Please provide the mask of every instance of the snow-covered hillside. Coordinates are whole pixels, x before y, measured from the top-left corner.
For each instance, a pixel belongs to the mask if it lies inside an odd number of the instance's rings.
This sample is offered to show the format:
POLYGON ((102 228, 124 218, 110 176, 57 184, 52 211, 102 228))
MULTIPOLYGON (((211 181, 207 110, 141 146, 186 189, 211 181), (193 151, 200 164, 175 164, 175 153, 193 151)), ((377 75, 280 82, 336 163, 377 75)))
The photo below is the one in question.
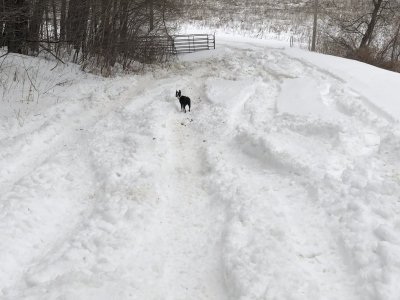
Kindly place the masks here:
POLYGON ((281 43, 217 36, 217 50, 183 56, 167 68, 142 75, 103 79, 81 73, 72 65, 55 67, 52 63, 14 56, 8 68, 16 68, 3 81, 0 119, 0 300, 82 299, 87 300, 131 299, 300 300, 400 300, 400 128, 399 75, 356 62, 287 48, 281 43), (179 111, 179 102, 174 96, 177 88, 192 99, 192 112, 184 114, 179 111), (19 90, 8 88, 19 81, 27 84, 19 90))

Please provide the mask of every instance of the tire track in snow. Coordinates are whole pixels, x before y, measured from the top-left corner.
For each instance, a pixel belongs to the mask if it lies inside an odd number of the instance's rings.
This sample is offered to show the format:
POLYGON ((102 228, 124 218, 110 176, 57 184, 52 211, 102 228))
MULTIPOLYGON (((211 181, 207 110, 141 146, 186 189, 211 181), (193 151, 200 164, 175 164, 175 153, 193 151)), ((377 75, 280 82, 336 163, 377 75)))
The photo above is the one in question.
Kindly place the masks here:
MULTIPOLYGON (((203 113, 212 115, 213 125, 201 124, 207 131, 217 133, 213 141, 217 146, 208 150, 208 163, 214 168, 209 180, 211 188, 226 206, 228 217, 223 245, 224 249, 224 271, 231 299, 287 299, 293 297, 300 299, 358 299, 356 284, 357 279, 343 252, 342 246, 336 234, 337 227, 330 225, 331 219, 315 197, 313 183, 318 181, 323 174, 318 168, 325 165, 324 157, 329 157, 342 124, 332 123, 280 114, 276 105, 283 81, 305 75, 304 69, 282 68, 268 60, 268 52, 242 50, 236 58, 222 65, 221 75, 233 67, 236 78, 227 78, 233 82, 253 73, 261 75, 264 83, 258 83, 252 94, 246 96, 246 101, 232 97, 229 101, 221 103, 219 97, 224 95, 224 81, 219 87, 210 83, 211 90, 221 88, 221 93, 215 91, 207 95, 219 109, 205 109, 203 113), (247 67, 246 57, 252 61, 261 57, 265 58, 257 62, 266 74, 247 67), (302 150, 303 143, 309 146, 302 150), (223 124, 230 124, 230 130, 223 124), (228 119, 234 120, 231 125, 228 119), (321 154, 318 149, 324 149, 321 154)), ((329 162, 334 169, 337 163, 345 164, 346 158, 338 151, 338 161, 329 162)), ((280 62, 281 50, 272 50, 272 56, 280 62)), ((228 93, 238 95, 240 91, 233 90, 228 93)), ((336 173, 343 171, 339 167, 336 173)))
MULTIPOLYGON (((219 241, 220 234, 221 210, 215 210, 202 186, 200 158, 201 154, 196 138, 187 136, 191 130, 180 125, 182 113, 171 112, 168 121, 163 117, 166 113, 158 109, 160 105, 168 111, 171 106, 168 99, 164 104, 152 100, 161 98, 167 88, 163 87, 150 94, 146 93, 133 100, 126 108, 110 114, 103 120, 97 123, 87 145, 95 172, 98 191, 93 195, 94 207, 68 236, 63 236, 64 241, 56 246, 43 257, 33 264, 14 288, 6 291, 7 299, 52 299, 63 296, 72 299, 89 296, 97 299, 103 296, 142 299, 226 299, 222 278, 219 241), (159 166, 158 175, 153 170, 159 166), (151 136, 158 137, 154 141, 151 136)), ((165 86, 171 85, 167 79, 165 86)))
MULTIPOLYGON (((93 189, 89 205, 79 206, 80 196, 84 196, 83 192, 75 196, 64 191, 69 205, 66 209, 60 206, 59 210, 68 215, 73 215, 77 210, 84 211, 78 216, 71 216, 58 220, 50 213, 44 215, 50 219, 38 218, 35 222, 42 222, 41 226, 48 227, 48 231, 57 230, 58 236, 45 236, 45 242, 37 250, 28 254, 15 255, 15 260, 22 260, 14 271, 24 270, 21 278, 15 278, 14 286, 3 290, 8 299, 54 299, 60 297, 75 299, 82 297, 82 289, 84 295, 94 294, 96 299, 108 293, 118 293, 123 297, 128 297, 136 287, 141 279, 131 275, 133 271, 144 267, 133 258, 137 249, 141 246, 134 234, 146 229, 142 222, 152 223, 141 215, 145 212, 147 217, 151 217, 150 211, 154 208, 155 188, 147 177, 151 172, 152 167, 142 155, 147 153, 138 146, 136 140, 142 138, 138 124, 131 121, 133 109, 140 111, 149 99, 145 97, 128 104, 129 109, 111 109, 104 118, 100 119, 88 129, 89 133, 67 154, 78 156, 85 164, 82 171, 88 171, 93 178, 89 181, 87 176, 76 176, 85 191, 93 189), (102 279, 104 290, 92 291, 87 283, 96 284, 102 279), (90 277, 97 272, 104 274, 101 279, 90 277), (119 272, 114 272, 115 266, 119 266, 119 272), (125 130, 115 129, 125 126, 125 130), (73 293, 69 288, 74 285, 73 293)), ((28 250, 34 241, 43 238, 40 234, 28 230, 20 233, 29 240, 20 248, 22 252, 28 250)), ((63 161, 59 168, 73 168, 78 166, 70 161, 63 161)), ((149 280, 157 276, 152 272, 149 280)), ((145 244, 152 243, 150 238, 145 244)), ((144 294, 143 299, 149 299, 144 294)))
POLYGON ((387 116, 369 105, 368 101, 347 86, 345 82, 318 68, 275 51, 275 55, 280 56, 280 64, 272 68, 288 70, 292 75, 316 81, 320 99, 329 110, 340 117, 325 124, 317 118, 296 116, 289 114, 273 116, 268 124, 253 123, 252 119, 244 118, 246 124, 241 126, 238 141, 246 145, 242 148, 247 155, 256 157, 265 168, 273 169, 291 179, 307 191, 309 199, 314 201, 329 217, 332 226, 331 233, 336 244, 336 252, 347 265, 347 269, 358 294, 363 299, 387 299, 389 295, 396 295, 395 288, 386 278, 397 278, 395 268, 387 264, 387 258, 397 251, 399 240, 394 236, 397 230, 395 214, 384 212, 383 207, 390 207, 389 211, 400 212, 396 195, 400 193, 396 171, 392 166, 398 165, 398 160, 394 159, 398 142, 398 129, 387 116))
POLYGON ((280 170, 276 171, 272 168, 263 169, 258 160, 241 153, 239 149, 236 153, 227 149, 220 151, 226 154, 222 157, 210 152, 208 158, 215 169, 211 182, 212 187, 226 206, 228 217, 223 247, 225 252, 224 263, 227 283, 230 287, 230 299, 287 299, 297 295, 301 299, 358 299, 355 287, 355 277, 343 259, 340 246, 332 233, 329 219, 322 208, 309 196, 308 191, 280 170), (236 167, 239 160, 246 168, 236 167), (246 178, 246 184, 242 184, 243 178, 246 178))
POLYGON ((87 128, 91 127, 113 110, 117 105, 127 101, 124 95, 128 93, 126 85, 122 91, 114 88, 110 88, 111 84, 105 84, 102 92, 96 92, 92 91, 83 99, 76 100, 67 106, 63 103, 55 105, 43 113, 43 123, 35 124, 41 121, 33 121, 36 127, 32 125, 33 129, 28 132, 25 132, 15 137, 7 139, 1 141, 4 146, 0 150, 0 190, 5 191, 9 190, 13 185, 42 165, 48 159, 60 152, 67 150, 69 145, 74 145, 74 142, 79 139, 87 128), (120 97, 123 101, 112 101, 111 97, 120 97), (100 98, 101 100, 98 99, 92 104, 93 98, 100 98), (95 106, 97 111, 93 112, 95 106))
MULTIPOLYGON (((0 185, 3 192, 0 204, 2 209, 0 213, 0 235, 5 242, 0 248, 0 256, 4 256, 4 260, 9 261, 0 272, 2 283, 1 289, 6 293, 13 290, 8 287, 18 283, 19 279, 23 281, 21 275, 38 263, 39 264, 59 248, 73 235, 91 213, 95 204, 93 200, 96 196, 96 187, 98 183, 92 170, 90 148, 87 140, 94 138, 91 130, 104 118, 112 114, 121 103, 125 103, 130 100, 128 96, 132 91, 117 93, 122 98, 115 101, 100 105, 99 111, 78 111, 79 115, 68 114, 62 118, 55 116, 52 120, 35 129, 36 134, 28 146, 34 146, 27 156, 24 150, 20 153, 13 153, 17 164, 12 164, 13 170, 3 177, 0 185), (10 250, 18 244, 18 251, 10 250), (13 227, 8 226, 9 222, 13 222, 13 227), (85 114, 87 118, 83 121, 81 120, 85 114), (84 127, 83 131, 77 130, 84 127), (44 233, 45 239, 40 233, 44 233), (19 161, 20 156, 24 158, 19 161)), ((104 90, 106 97, 111 97, 114 91, 108 92, 109 85, 105 85, 104 90)), ((70 105, 74 108, 81 105, 70 105)))
POLYGON ((211 201, 204 184, 204 168, 202 164, 204 152, 204 142, 201 146, 201 137, 190 127, 195 126, 191 114, 187 114, 185 119, 181 114, 171 113, 166 127, 167 145, 168 152, 163 163, 162 175, 159 179, 161 191, 164 191, 162 201, 164 205, 163 211, 164 249, 165 256, 164 275, 165 285, 170 287, 165 299, 175 300, 194 299, 209 299, 222 300, 227 299, 224 283, 221 256, 221 241, 222 223, 224 215, 220 207, 211 201))

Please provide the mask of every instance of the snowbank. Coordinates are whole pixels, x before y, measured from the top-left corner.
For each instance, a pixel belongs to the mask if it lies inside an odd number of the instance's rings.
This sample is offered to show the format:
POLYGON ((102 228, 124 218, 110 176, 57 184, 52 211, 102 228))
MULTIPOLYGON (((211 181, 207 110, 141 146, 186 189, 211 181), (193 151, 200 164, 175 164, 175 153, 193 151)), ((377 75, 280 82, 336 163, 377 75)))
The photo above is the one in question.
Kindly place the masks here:
POLYGON ((398 88, 400 85, 400 74, 394 72, 388 71, 360 62, 327 55, 322 55, 303 51, 296 49, 288 49, 287 53, 291 56, 295 57, 307 63, 311 64, 322 72, 340 78, 345 83, 348 88, 354 90, 370 109, 382 114, 386 117, 390 116, 396 120, 400 120, 400 102, 398 98, 398 88))

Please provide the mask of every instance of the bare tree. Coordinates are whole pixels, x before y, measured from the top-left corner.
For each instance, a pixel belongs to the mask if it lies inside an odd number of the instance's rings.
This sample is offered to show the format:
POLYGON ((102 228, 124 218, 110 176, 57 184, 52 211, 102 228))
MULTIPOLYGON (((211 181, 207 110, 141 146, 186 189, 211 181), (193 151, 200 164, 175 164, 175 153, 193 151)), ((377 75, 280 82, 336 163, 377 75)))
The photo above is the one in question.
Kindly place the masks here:
POLYGON ((319 8, 319 4, 318 0, 314 0, 314 8, 313 21, 313 25, 312 42, 311 51, 316 51, 316 44, 317 32, 318 14, 319 8))
POLYGON ((61 0, 60 19, 60 40, 62 41, 66 39, 66 20, 67 4, 67 0, 61 0))
POLYGON ((39 50, 39 42, 41 38, 40 35, 40 30, 42 25, 44 12, 45 12, 45 7, 47 4, 47 0, 37 0, 34 2, 32 15, 30 19, 29 34, 29 47, 32 52, 37 53, 39 50))
POLYGON ((372 0, 373 6, 373 8, 370 19, 367 22, 367 28, 362 38, 360 43, 359 48, 363 48, 369 46, 372 40, 373 33, 379 17, 381 17, 382 12, 384 8, 389 2, 390 1, 378 0, 372 0))

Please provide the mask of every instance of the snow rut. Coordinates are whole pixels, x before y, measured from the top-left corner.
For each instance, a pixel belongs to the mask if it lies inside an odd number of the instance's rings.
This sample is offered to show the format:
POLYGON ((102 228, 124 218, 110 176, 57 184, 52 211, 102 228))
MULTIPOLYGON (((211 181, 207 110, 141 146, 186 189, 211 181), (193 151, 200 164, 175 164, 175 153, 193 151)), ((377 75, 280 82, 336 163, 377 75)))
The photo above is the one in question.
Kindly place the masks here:
MULTIPOLYGON (((312 184, 303 181, 303 185, 312 187, 314 198, 321 203, 334 222, 336 228, 335 233, 343 250, 343 255, 350 268, 355 272, 357 280, 358 292, 364 299, 395 299, 399 293, 398 287, 393 286, 390 282, 398 277, 392 266, 387 265, 387 259, 398 250, 398 239, 393 237, 398 228, 396 219, 391 214, 383 213, 382 209, 396 212, 400 210, 396 196, 399 192, 399 184, 394 166, 398 166, 398 161, 391 160, 396 156, 399 138, 398 132, 398 125, 386 113, 372 105, 365 97, 326 71, 300 60, 292 60, 288 56, 287 65, 300 63, 299 69, 303 69, 303 73, 318 80, 320 86, 332 87, 321 91, 321 100, 330 103, 330 110, 338 116, 329 122, 338 125, 338 130, 332 143, 326 143, 326 147, 315 147, 319 149, 329 149, 331 154, 324 160, 328 162, 325 166, 312 166, 313 158, 306 160, 311 167, 310 172, 306 173, 312 184), (331 156, 335 158, 335 165, 330 164, 331 156), (332 166, 339 166, 335 172, 332 166)), ((294 66, 289 69, 297 70, 294 66)), ((313 135, 306 138, 313 139, 313 135)))
POLYGON ((165 284, 170 287, 166 293, 166 299, 227 299, 225 289, 223 277, 221 255, 221 225, 224 215, 220 207, 211 201, 204 184, 204 167, 202 163, 204 152, 203 142, 191 127, 195 126, 190 114, 188 118, 184 118, 179 114, 173 113, 166 125, 168 153, 163 164, 160 180, 160 188, 163 192, 162 199, 164 206, 162 221, 164 233, 163 239, 164 243, 165 260, 164 271, 165 284))
POLYGON ((323 210, 309 195, 308 191, 289 177, 271 172, 271 168, 261 169, 258 161, 240 153, 225 155, 223 158, 210 153, 208 158, 215 167, 215 176, 219 179, 212 181, 212 186, 218 196, 226 205, 228 218, 224 236, 224 266, 227 283, 230 288, 230 299, 289 299, 295 295, 299 298, 328 299, 356 299, 355 278, 342 258, 341 249, 331 231, 330 221, 323 210), (244 164, 247 168, 235 168, 237 160, 244 164), (242 178, 246 178, 247 184, 242 184, 242 178))
POLYGON ((217 146, 206 151, 213 170, 210 181, 217 196, 227 206, 228 220, 224 242, 224 268, 232 299, 264 299, 270 297, 277 299, 338 299, 396 299, 396 287, 391 284, 398 277, 387 261, 397 250, 398 239, 394 237, 399 224, 382 206, 396 212, 400 209, 395 199, 399 192, 397 174, 393 166, 398 164, 393 158, 397 148, 397 125, 369 103, 341 79, 313 65, 291 57, 281 50, 262 51, 243 49, 233 62, 221 60, 224 64, 220 74, 223 78, 230 68, 235 71, 226 84, 206 83, 208 101, 218 107, 209 109, 205 112, 213 116, 204 127, 211 128, 221 138, 213 140, 217 146), (261 81, 252 81, 256 86, 244 98, 240 85, 246 75, 262 74, 261 81), (220 96, 229 85, 230 98, 222 102, 220 96), (248 61, 257 62, 263 73, 255 71, 253 65, 247 66, 248 61), (296 98, 303 99, 307 105, 296 107, 296 98), (238 82, 236 91, 229 82, 238 82), (287 276, 285 286, 281 286, 283 276, 287 276), (242 72, 236 67, 241 60, 242 72))

